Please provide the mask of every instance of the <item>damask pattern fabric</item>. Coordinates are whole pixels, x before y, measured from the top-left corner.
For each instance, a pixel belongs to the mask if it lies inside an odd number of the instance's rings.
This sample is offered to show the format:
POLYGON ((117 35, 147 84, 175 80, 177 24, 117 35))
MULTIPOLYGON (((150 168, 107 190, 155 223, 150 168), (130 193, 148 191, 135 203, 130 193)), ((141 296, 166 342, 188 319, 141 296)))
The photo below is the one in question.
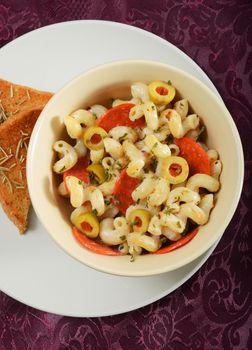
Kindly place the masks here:
POLYGON ((117 0, 0 0, 0 46, 29 31, 48 24, 77 19, 96 19, 111 20, 132 25, 154 33, 168 40, 189 55, 208 75, 219 91, 237 126, 243 143, 245 158, 245 179, 242 196, 237 210, 229 226, 214 253, 196 274, 181 287, 169 295, 150 305, 126 314, 101 318, 74 318, 52 315, 21 304, 0 292, 0 350, 20 349, 45 350, 85 349, 96 350, 167 349, 171 350, 234 349, 252 349, 252 284, 251 280, 252 256, 252 216, 250 212, 252 208, 252 45, 252 1, 232 0, 149 0, 141 1, 127 0, 123 1, 117 0))

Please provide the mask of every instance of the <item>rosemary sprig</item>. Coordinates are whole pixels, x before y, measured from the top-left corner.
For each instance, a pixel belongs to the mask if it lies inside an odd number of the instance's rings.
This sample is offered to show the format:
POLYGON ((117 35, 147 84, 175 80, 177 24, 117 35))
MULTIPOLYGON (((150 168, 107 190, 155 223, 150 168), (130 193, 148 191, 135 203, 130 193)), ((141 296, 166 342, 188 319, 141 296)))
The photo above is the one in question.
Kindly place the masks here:
POLYGON ((13 86, 14 85, 10 85, 10 98, 13 98, 14 97, 13 86))

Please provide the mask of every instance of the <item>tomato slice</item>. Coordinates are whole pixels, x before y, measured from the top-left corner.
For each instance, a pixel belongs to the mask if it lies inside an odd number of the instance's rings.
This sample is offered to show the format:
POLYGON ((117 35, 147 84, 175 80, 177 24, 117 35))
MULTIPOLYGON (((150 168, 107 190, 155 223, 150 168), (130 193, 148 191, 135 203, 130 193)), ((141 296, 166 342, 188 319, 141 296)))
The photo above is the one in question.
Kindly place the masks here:
POLYGON ((87 157, 80 157, 77 162, 72 168, 68 170, 63 173, 63 178, 65 185, 67 191, 69 192, 66 184, 66 177, 69 176, 74 176, 78 178, 80 180, 86 183, 86 184, 90 184, 89 172, 86 170, 86 166, 87 168, 89 162, 89 158, 87 157))
POLYGON ((139 184, 140 183, 139 179, 128 176, 126 169, 123 169, 115 185, 114 192, 115 199, 115 204, 121 212, 125 214, 126 211, 128 207, 134 203, 134 202, 131 195, 132 193, 139 184))
POLYGON ((131 108, 135 105, 130 103, 125 103, 112 108, 107 111, 97 122, 97 126, 101 127, 102 128, 108 132, 111 129, 117 126, 127 126, 133 128, 139 127, 143 127, 146 125, 145 118, 143 117, 135 121, 131 121, 129 118, 129 113, 131 108))
POLYGON ((210 161, 208 156, 204 149, 193 139, 188 137, 184 137, 175 140, 176 145, 178 146, 180 150, 180 154, 179 155, 184 158, 185 158, 189 166, 190 172, 190 176, 199 173, 210 175, 210 161))
POLYGON ((164 254, 170 252, 179 248, 185 245, 195 237, 199 230, 199 227, 198 227, 193 230, 193 231, 189 233, 185 236, 179 240, 165 247, 161 248, 155 252, 153 253, 156 254, 164 254))
POLYGON ((123 255, 118 251, 114 250, 109 247, 103 245, 98 243, 93 240, 89 238, 83 233, 79 231, 76 227, 73 227, 72 230, 73 235, 75 238, 79 243, 80 244, 87 249, 92 251, 95 253, 103 255, 114 256, 118 256, 123 255))

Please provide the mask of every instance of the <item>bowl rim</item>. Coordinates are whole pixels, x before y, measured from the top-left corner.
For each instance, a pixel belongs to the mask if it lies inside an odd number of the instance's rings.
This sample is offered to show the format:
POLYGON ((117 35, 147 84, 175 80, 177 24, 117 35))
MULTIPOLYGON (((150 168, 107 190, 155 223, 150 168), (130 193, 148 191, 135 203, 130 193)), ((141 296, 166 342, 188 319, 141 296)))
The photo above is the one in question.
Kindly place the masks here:
MULTIPOLYGON (((31 135, 27 155, 27 160, 26 167, 28 188, 32 204, 35 212, 40 222, 57 245, 70 256, 84 264, 99 271, 115 275, 133 277, 148 276, 165 273, 179 268, 188 264, 199 257, 212 247, 214 243, 219 242, 232 218, 238 205, 242 191, 244 179, 244 155, 240 136, 234 121, 222 99, 217 95, 207 86, 194 76, 172 65, 153 60, 133 59, 117 60, 102 64, 97 65, 84 71, 71 79, 53 95, 42 111, 36 123, 31 135), (194 81, 201 89, 205 90, 206 94, 211 95, 215 103, 219 105, 228 118, 229 124, 232 132, 238 159, 239 159, 238 173, 239 175, 234 193, 234 198, 230 206, 226 216, 221 223, 221 228, 217 231, 221 231, 217 238, 209 239, 208 245, 196 251, 173 264, 168 266, 160 266, 149 271, 135 271, 125 272, 120 269, 115 268, 111 269, 95 264, 82 260, 78 257, 59 240, 51 231, 49 226, 40 211, 36 195, 36 190, 33 181, 33 174, 32 158, 38 135, 44 121, 44 117, 48 112, 53 104, 55 99, 66 90, 67 90, 79 80, 83 79, 83 76, 92 74, 98 70, 114 67, 120 65, 128 65, 126 64, 150 65, 163 67, 165 69, 169 69, 194 81)), ((112 257, 122 259, 125 256, 112 257)))

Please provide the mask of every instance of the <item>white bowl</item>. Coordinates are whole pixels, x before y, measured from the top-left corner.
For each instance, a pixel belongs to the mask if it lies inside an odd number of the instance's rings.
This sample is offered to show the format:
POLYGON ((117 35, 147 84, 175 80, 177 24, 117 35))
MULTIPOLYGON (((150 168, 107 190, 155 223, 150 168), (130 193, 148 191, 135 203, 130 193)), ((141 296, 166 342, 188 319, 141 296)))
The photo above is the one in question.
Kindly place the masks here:
POLYGON ((42 112, 32 134, 28 151, 27 168, 27 174, 30 196, 37 216, 48 232, 58 245, 74 258, 91 267, 104 272, 126 276, 145 276, 168 272, 188 264, 208 250, 221 236, 232 218, 240 197, 243 181, 244 165, 242 148, 239 135, 233 120, 223 102, 217 97, 203 84, 192 76, 175 67, 152 61, 130 60, 128 61, 119 61, 99 66, 83 73, 71 81, 53 96, 42 112), (64 130, 63 117, 79 108, 87 107, 92 104, 104 101, 112 97, 124 97, 130 90, 130 84, 136 81, 149 82, 154 80, 171 81, 181 95, 189 100, 191 107, 202 119, 206 125, 208 137, 207 142, 208 146, 217 150, 223 163, 223 169, 220 180, 221 188, 217 196, 216 204, 212 211, 209 222, 201 228, 195 238, 186 245, 172 252, 161 255, 149 254, 137 257, 134 262, 130 262, 129 256, 121 256, 111 257, 96 254, 80 246, 71 233, 71 226, 69 218, 69 207, 66 200, 57 194, 56 178, 52 171, 52 167, 55 157, 52 147, 55 141, 61 138, 64 130))

